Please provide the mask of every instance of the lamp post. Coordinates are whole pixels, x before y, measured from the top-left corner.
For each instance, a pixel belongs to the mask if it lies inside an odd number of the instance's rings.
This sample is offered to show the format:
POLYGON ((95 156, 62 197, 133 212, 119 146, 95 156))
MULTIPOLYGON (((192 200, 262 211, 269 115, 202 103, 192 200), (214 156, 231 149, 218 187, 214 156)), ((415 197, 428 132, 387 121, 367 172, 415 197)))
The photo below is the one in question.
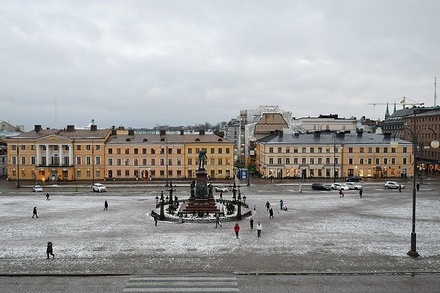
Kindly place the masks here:
POLYGON ((92 186, 93 186, 95 182, 94 181, 95 174, 94 167, 95 162, 94 159, 94 145, 93 136, 91 140, 91 146, 92 156, 91 160, 92 158, 92 186))
POLYGON ((337 182, 336 181, 336 136, 333 132, 332 134, 333 142, 333 183, 337 182))
POLYGON ((242 218, 241 210, 241 206, 242 202, 241 203, 242 196, 241 198, 241 193, 239 190, 238 194, 237 209, 237 220, 241 220, 242 218))
MULTIPOLYGON (((411 247, 407 254, 412 257, 418 257, 419 255, 416 249, 416 233, 415 229, 416 223, 416 197, 417 189, 416 180, 417 162, 416 158, 417 154, 418 134, 423 130, 427 129, 431 131, 436 135, 435 131, 431 128, 427 127, 422 128, 417 131, 416 122, 416 113, 415 109, 413 113, 414 119, 413 126, 413 130, 407 127, 404 127, 412 134, 413 162, 413 185, 412 208, 412 222, 411 243, 411 247)), ((431 147, 438 148, 440 143, 436 140, 431 141, 431 147)), ((395 147, 399 144, 395 140, 391 142, 391 146, 395 147)))
POLYGON ((160 201, 160 213, 159 218, 162 222, 165 218, 164 207, 164 198, 163 191, 161 192, 160 201))

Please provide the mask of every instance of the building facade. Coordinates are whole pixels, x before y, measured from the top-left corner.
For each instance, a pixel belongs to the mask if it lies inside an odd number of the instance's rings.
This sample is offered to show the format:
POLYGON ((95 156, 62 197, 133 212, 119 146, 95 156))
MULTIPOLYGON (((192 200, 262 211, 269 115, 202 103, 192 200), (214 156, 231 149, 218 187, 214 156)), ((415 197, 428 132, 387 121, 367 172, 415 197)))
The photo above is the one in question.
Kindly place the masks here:
POLYGON ((98 129, 96 125, 91 125, 90 129, 76 129, 71 124, 64 130, 50 129, 43 129, 40 125, 36 125, 34 130, 15 137, 6 139, 8 151, 7 159, 8 163, 8 179, 13 180, 32 180, 36 182, 57 181, 69 181, 128 180, 176 179, 187 178, 195 178, 195 172, 198 167, 198 154, 200 150, 205 150, 207 157, 204 166, 211 178, 229 178, 233 172, 233 143, 214 134, 206 135, 204 131, 194 134, 168 134, 164 131, 158 134, 135 134, 133 130, 128 130, 121 127, 117 129, 98 129))
POLYGON ((344 178, 350 176, 356 176, 376 178, 412 176, 414 172, 413 167, 412 144, 406 141, 400 141, 398 147, 391 147, 391 136, 385 136, 376 134, 359 132, 355 134, 326 132, 316 132, 312 134, 300 134, 287 131, 278 131, 271 135, 257 141, 256 153, 258 173, 264 178, 344 178))

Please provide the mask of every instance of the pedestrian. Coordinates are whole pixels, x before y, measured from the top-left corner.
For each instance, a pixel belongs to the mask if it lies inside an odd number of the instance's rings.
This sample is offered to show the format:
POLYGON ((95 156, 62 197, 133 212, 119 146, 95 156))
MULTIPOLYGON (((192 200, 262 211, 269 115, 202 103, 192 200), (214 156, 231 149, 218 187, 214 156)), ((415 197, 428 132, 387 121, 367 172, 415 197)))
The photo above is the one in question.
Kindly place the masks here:
POLYGON ((37 207, 34 207, 33 210, 33 214, 32 218, 36 217, 37 218, 38 218, 37 211, 37 207))
POLYGON ((259 238, 261 237, 262 227, 261 223, 259 222, 258 222, 256 227, 257 229, 257 237, 259 238))
POLYGON ((158 217, 157 213, 154 213, 153 216, 155 224, 156 227, 158 222, 158 217))
POLYGON ((344 194, 342 188, 339 190, 339 193, 340 197, 344 197, 344 194))
POLYGON ((282 199, 280 201, 280 208, 282 211, 283 207, 283 203, 284 203, 282 199))
POLYGON ((52 255, 53 259, 54 257, 52 242, 49 241, 47 244, 47 248, 46 252, 47 256, 47 259, 49 259, 49 255, 52 255))
POLYGON ((252 217, 250 219, 250 229, 254 229, 253 228, 254 221, 252 217))
POLYGON ((363 195, 363 189, 361 189, 363 188, 359 189, 359 195, 361 199, 363 195))
POLYGON ((272 208, 270 208, 269 211, 269 218, 274 218, 274 213, 272 208))
POLYGON ((268 212, 269 210, 271 205, 270 204, 268 200, 265 205, 267 209, 268 212))
POLYGON ((221 201, 223 198, 222 196, 223 192, 224 191, 220 191, 220 196, 219 197, 221 201))
POLYGON ((398 189, 400 193, 401 191, 401 185, 399 183, 399 188, 398 189))
POLYGON ((50 197, 48 192, 46 195, 46 200, 50 200, 50 198, 48 197, 50 197))
POLYGON ((256 211, 256 207, 257 209, 256 204, 254 204, 253 209, 255 211, 256 211))
POLYGON ((219 215, 217 213, 216 218, 216 224, 215 228, 219 227, 218 226, 222 227, 222 224, 221 224, 219 215))
POLYGON ((104 205, 104 210, 108 210, 108 203, 106 199, 104 205))
POLYGON ((420 187, 420 183, 417 183, 416 186, 417 191, 419 191, 420 187))
POLYGON ((239 235, 240 227, 238 223, 236 223, 234 227, 234 231, 237 239, 239 238, 239 235))

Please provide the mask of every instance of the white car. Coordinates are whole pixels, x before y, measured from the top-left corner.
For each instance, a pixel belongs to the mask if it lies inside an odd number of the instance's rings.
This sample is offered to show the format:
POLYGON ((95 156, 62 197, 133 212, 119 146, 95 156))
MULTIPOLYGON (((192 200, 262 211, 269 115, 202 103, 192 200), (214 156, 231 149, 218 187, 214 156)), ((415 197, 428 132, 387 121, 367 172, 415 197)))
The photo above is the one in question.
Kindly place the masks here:
POLYGON ((37 185, 33 186, 33 192, 43 192, 43 189, 41 185, 37 185))
POLYGON ((363 189, 362 185, 356 183, 350 182, 345 183, 346 187, 347 185, 349 189, 352 190, 358 190, 363 189))
POLYGON ((406 187, 402 184, 400 184, 397 182, 391 181, 387 181, 384 185, 385 188, 390 189, 399 189, 399 186, 402 190, 403 189, 406 187))
POLYGON ((107 190, 105 186, 103 184, 99 183, 94 183, 92 187, 93 192, 106 192, 107 190))
POLYGON ((349 190, 349 187, 344 183, 333 183, 331 186, 332 189, 335 190, 349 190))
POLYGON ((218 186, 216 186, 215 189, 216 192, 228 192, 228 188, 224 186, 220 185, 218 186))

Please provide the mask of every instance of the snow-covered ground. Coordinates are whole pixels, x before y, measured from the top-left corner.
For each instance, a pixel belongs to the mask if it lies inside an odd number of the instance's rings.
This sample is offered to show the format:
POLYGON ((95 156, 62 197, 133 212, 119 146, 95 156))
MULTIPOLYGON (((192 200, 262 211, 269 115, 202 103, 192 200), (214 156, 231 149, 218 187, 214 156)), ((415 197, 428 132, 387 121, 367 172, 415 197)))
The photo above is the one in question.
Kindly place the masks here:
MULTIPOLYGON (((191 223, 159 222, 157 228, 149 214, 155 207, 155 197, 153 193, 110 192, 102 194, 51 193, 50 200, 46 200, 45 193, 39 194, 13 196, 2 193, 0 197, 0 273, 132 273, 146 271, 175 272, 181 270, 196 272, 216 271, 241 272, 267 271, 326 272, 371 271, 438 271, 440 267, 440 197, 436 188, 420 192, 417 203, 417 250, 422 256, 415 260, 406 255, 410 247, 412 192, 410 188, 403 191, 384 191, 378 187, 365 188, 362 200, 355 191, 347 192, 343 199, 335 192, 313 192, 308 189, 301 193, 294 187, 279 185, 277 193, 265 192, 257 186, 242 188, 251 209, 256 205, 254 230, 249 229, 249 218, 240 221, 241 230, 239 239, 235 238, 233 231, 234 222, 223 222, 223 227, 215 229, 215 223, 191 223), (53 241, 55 260, 46 260, 46 241, 53 241), (272 204, 275 212, 274 218, 270 220, 264 204, 267 200, 272 204), (259 220, 263 226, 262 238, 257 238, 255 227, 259 220), (289 208, 286 212, 278 207, 281 197, 289 208), (39 218, 32 218, 32 210, 36 205, 39 218), (104 211, 104 200, 108 201, 109 209, 104 211)), ((181 200, 188 196, 177 193, 181 200)))

